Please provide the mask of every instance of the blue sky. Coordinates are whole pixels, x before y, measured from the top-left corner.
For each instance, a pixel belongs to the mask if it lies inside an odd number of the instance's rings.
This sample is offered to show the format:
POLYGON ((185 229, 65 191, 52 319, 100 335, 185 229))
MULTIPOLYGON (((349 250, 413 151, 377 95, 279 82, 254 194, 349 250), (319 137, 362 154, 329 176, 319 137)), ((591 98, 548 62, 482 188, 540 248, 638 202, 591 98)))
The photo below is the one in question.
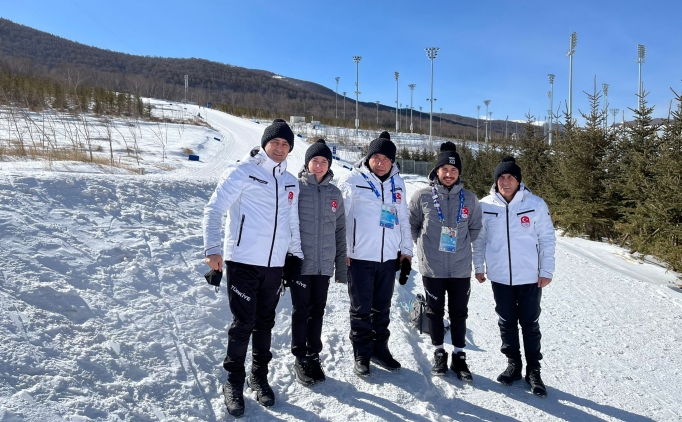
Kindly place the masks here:
POLYGON ((672 94, 670 87, 682 92, 682 33, 679 29, 682 2, 676 0, 622 1, 575 0, 570 2, 491 0, 485 2, 441 1, 337 1, 196 0, 192 2, 145 0, 53 0, 0 0, 0 17, 85 44, 132 54, 169 57, 197 57, 244 67, 267 70, 290 77, 316 82, 336 90, 335 76, 340 76, 339 91, 354 92, 356 71, 353 55, 363 56, 359 66, 360 100, 395 106, 396 86, 394 71, 400 72, 399 87, 400 103, 407 107, 410 101, 408 84, 415 83, 413 106, 428 109, 431 69, 424 47, 434 46, 441 48, 434 64, 434 110, 475 117, 477 104, 484 116, 483 100, 489 99, 493 119, 520 120, 529 112, 543 120, 549 107, 547 73, 555 73, 554 110, 568 98, 568 49, 570 33, 579 33, 574 62, 573 91, 574 117, 589 107, 583 91, 592 91, 596 75, 599 90, 602 83, 609 83, 609 107, 624 110, 626 119, 633 115, 627 108, 637 106, 637 44, 644 44, 648 50, 642 76, 649 103, 655 106, 654 116, 666 117, 672 94))

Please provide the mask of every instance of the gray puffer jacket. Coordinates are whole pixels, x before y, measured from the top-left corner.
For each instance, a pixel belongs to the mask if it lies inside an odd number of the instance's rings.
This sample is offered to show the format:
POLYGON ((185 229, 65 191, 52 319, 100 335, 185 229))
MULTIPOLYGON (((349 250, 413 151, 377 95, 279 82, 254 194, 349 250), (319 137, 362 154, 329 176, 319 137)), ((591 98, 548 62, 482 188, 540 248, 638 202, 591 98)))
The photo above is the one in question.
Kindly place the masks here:
POLYGON ((343 283, 347 283, 346 246, 346 220, 343 200, 340 189, 330 183, 333 178, 331 169, 318 185, 315 175, 310 173, 304 168, 299 173, 299 215, 301 239, 301 245, 304 256, 301 275, 334 275, 335 265, 337 270, 334 279, 343 283))
POLYGON ((482 226, 482 216, 480 204, 475 194, 463 188, 461 180, 448 191, 436 178, 429 186, 421 189, 414 193, 409 204, 409 210, 412 239, 417 243, 417 253, 420 273, 424 276, 435 278, 463 278, 470 277, 472 269, 472 243, 477 238, 482 226), (460 189, 464 194, 464 200, 462 217, 460 222, 457 226, 457 243, 455 253, 439 251, 441 230, 443 226, 455 227, 460 205, 460 189), (441 223, 434 204, 432 186, 436 186, 445 223, 441 223))

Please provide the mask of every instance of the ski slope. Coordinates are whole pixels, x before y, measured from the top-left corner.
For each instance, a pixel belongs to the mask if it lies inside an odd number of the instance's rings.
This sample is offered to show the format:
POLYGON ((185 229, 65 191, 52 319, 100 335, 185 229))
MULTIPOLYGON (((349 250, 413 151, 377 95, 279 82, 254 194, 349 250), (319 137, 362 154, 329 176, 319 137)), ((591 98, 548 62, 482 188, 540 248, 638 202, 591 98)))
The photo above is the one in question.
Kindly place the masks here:
MULTIPOLYGON (((265 125, 211 110, 207 111, 210 128, 187 129, 179 145, 190 145, 202 157, 199 163, 172 154, 165 162, 168 169, 145 175, 107 174, 99 167, 71 164, 53 172, 27 162, 0 168, 0 421, 219 421, 229 419, 220 392, 226 377, 222 364, 231 320, 224 283, 217 294, 203 279, 201 216, 220 174, 259 143, 265 125)), ((682 420, 682 333, 679 328, 682 293, 671 284, 679 279, 658 267, 636 261, 615 246, 577 239, 558 237, 555 280, 542 293, 543 377, 550 394, 545 400, 531 395, 523 380, 508 388, 494 381, 507 364, 502 354, 490 282, 472 284, 466 349, 474 380, 470 385, 458 381, 451 371, 445 379, 430 376, 434 353, 428 336, 421 336, 407 323, 407 303, 422 289, 421 276, 415 270, 405 286, 396 285, 393 300, 390 348, 404 369, 394 374, 373 366, 371 377, 361 379, 352 373, 352 349, 349 339, 349 302, 346 285, 331 284, 323 330, 322 362, 328 382, 308 389, 295 382, 291 369, 294 359, 289 350, 291 304, 288 292, 280 301, 273 338, 269 379, 278 399, 275 406, 265 410, 247 395, 245 421, 368 421, 391 420, 430 421, 594 420, 661 421, 682 420)), ((302 165, 307 144, 297 136, 287 169, 296 174, 302 165)), ((405 175, 409 195, 427 182, 423 177, 405 175)), ((336 162, 332 165, 337 178, 348 171, 336 162)), ((187 113, 206 113, 195 106, 187 106, 187 113)))

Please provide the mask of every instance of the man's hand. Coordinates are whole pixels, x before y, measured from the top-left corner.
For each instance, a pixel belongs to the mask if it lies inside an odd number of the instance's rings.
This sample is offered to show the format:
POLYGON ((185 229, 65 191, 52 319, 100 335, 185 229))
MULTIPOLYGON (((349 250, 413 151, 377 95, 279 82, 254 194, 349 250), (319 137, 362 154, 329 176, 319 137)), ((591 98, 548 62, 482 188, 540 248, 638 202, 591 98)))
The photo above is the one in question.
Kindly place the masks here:
POLYGON ((213 254, 213 255, 206 256, 205 261, 210 268, 217 271, 222 271, 222 267, 223 263, 222 256, 219 254, 213 254))
POLYGON ((486 281, 486 278, 484 274, 482 273, 477 273, 476 272, 475 277, 479 282, 480 283, 482 283, 486 281))
POLYGON ((538 282, 539 289, 547 286, 551 283, 552 279, 550 278, 543 277, 539 277, 538 282))
POLYGON ((405 259, 407 259, 411 264, 412 262, 412 256, 408 255, 403 255, 401 254, 400 262, 401 262, 405 259))
POLYGON ((347 266, 350 266, 351 264, 351 258, 349 257, 347 257, 346 262, 347 266))

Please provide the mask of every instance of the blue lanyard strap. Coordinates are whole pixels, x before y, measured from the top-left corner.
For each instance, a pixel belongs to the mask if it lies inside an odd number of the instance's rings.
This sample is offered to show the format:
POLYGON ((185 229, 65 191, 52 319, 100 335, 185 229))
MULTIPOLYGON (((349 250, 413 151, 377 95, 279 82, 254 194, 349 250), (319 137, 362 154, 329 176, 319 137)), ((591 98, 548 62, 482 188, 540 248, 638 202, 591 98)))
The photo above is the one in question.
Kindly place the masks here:
MULTIPOLYGON (((361 172, 361 174, 365 180, 366 180, 373 191, 377 197, 377 198, 381 199, 381 195, 374 184, 369 178, 367 175, 361 172)), ((392 201, 393 203, 397 203, 396 198, 395 188, 394 177, 391 177, 391 181, 392 201)))
MULTIPOLYGON (((434 203, 436 209, 440 220, 443 225, 444 223, 444 219, 439 200, 439 196, 436 187, 432 185, 432 196, 434 203)), ((464 197, 463 190, 460 189, 459 195, 460 203, 457 219, 457 226, 461 221, 464 205, 464 197)))

